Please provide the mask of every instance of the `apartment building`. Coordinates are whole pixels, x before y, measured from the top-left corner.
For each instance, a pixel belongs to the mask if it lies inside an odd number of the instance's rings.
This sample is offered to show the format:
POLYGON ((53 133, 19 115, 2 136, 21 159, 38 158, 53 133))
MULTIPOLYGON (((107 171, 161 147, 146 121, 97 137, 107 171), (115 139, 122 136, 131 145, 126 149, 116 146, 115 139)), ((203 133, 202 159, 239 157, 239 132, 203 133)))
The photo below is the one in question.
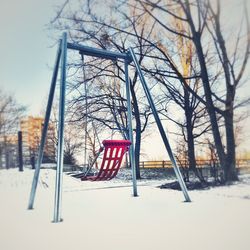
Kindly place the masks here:
MULTIPOLYGON (((23 158, 24 164, 30 164, 31 160, 33 157, 37 158, 41 137, 43 127, 43 123, 44 119, 40 117, 38 117, 28 116, 20 121, 20 130, 22 131, 23 149, 23 158)), ((47 137, 45 145, 43 158, 43 162, 54 162, 55 160, 55 130, 54 126, 50 122, 48 129, 47 137)))

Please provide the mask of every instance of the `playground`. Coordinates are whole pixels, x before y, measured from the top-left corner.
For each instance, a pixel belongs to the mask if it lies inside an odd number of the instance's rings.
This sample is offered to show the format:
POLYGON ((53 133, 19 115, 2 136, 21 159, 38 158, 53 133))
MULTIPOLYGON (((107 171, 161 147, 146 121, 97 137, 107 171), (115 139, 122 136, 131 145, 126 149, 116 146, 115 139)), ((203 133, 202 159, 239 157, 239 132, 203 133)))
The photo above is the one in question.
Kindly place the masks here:
POLYGON ((1 171, 0 175, 1 195, 4 204, 1 208, 3 239, 1 249, 81 249, 165 249, 165 245, 170 249, 248 249, 250 224, 248 213, 250 206, 250 174, 240 174, 240 181, 208 189, 188 191, 187 187, 175 158, 150 92, 133 49, 129 49, 127 53, 120 53, 67 43, 67 34, 64 33, 59 43, 46 111, 45 119, 35 171, 29 168, 19 172, 14 169, 1 171), (84 172, 70 174, 63 171, 65 111, 66 71, 67 49, 76 50, 81 54, 109 59, 118 59, 123 60, 125 69, 125 80, 128 122, 126 130, 127 134, 123 139, 116 139, 104 140, 91 163, 84 172), (166 149, 174 171, 168 178, 148 178, 136 179, 135 154, 133 138, 132 115, 128 65, 133 62, 153 114, 158 130, 166 149), (43 167, 42 161, 44 148, 57 79, 59 71, 61 75, 60 82, 60 92, 58 130, 57 162, 53 169, 43 167), (180 190, 172 190, 168 188, 159 188, 174 181, 180 186, 180 190), (90 174, 92 168, 101 154, 101 164, 96 174, 90 174), (127 153, 130 168, 120 170, 121 165, 127 153), (17 240, 12 241, 12 237, 17 240))
POLYGON ((249 4, 244 1, 207 0, 181 1, 125 1, 119 0, 105 1, 45 0, 35 4, 31 1, 14 1, 2 3, 2 32, 0 108, 0 250, 174 250, 248 250, 250 245, 250 195, 249 106, 249 71, 250 39, 249 4), (45 28, 48 33, 44 38, 45 28))
POLYGON ((250 239, 249 240, 250 222, 249 212, 250 206, 250 175, 240 175, 241 182, 228 186, 214 188, 207 190, 189 192, 193 202, 185 202, 181 191, 157 188, 164 180, 149 180, 145 179, 138 181, 138 197, 133 197, 131 181, 122 180, 119 176, 107 182, 83 182, 63 173, 63 223, 53 223, 53 206, 55 183, 55 171, 50 169, 41 169, 34 210, 27 210, 27 203, 34 170, 24 168, 24 172, 20 172, 16 169, 0 170, 0 197, 1 201, 0 214, 0 230, 1 234, 0 249, 8 250, 55 249, 88 249, 117 250, 138 249, 148 250, 169 249, 173 250, 178 249, 207 249, 245 250, 249 249, 250 239))

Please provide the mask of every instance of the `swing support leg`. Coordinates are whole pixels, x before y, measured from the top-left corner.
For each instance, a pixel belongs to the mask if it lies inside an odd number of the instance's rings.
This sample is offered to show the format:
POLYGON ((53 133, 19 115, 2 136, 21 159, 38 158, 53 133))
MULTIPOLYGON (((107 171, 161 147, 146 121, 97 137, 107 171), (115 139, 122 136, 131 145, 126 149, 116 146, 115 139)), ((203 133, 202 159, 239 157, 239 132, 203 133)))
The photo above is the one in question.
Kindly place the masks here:
POLYGON ((58 138, 57 158, 56 179, 55 193, 54 210, 54 218, 53 222, 57 223, 62 221, 61 215, 62 187, 63 162, 64 154, 64 130, 65 102, 66 80, 66 69, 67 47, 67 33, 65 32, 64 31, 63 36, 61 50, 62 50, 61 69, 60 95, 59 111, 58 138))
POLYGON ((137 71, 142 85, 152 111, 157 125, 163 141, 170 158, 177 178, 182 190, 186 202, 191 202, 191 200, 187 191, 187 189, 176 161, 171 148, 167 137, 160 119, 157 111, 152 97, 143 75, 140 67, 134 52, 132 48, 129 48, 129 51, 136 68, 137 71))
POLYGON ((46 139, 49 122, 52 106, 56 84, 59 67, 61 54, 61 41, 60 41, 58 49, 54 68, 49 95, 46 112, 44 122, 39 150, 38 155, 36 166, 32 183, 31 191, 29 199, 28 209, 33 209, 36 192, 39 177, 41 165, 43 157, 44 148, 46 139))
POLYGON ((136 173, 135 164, 134 146, 133 137, 132 118, 131 98, 130 95, 130 85, 128 69, 128 62, 129 61, 125 60, 125 71, 126 89, 127 103, 128 121, 129 140, 131 141, 131 144, 129 152, 130 163, 132 171, 133 189, 133 195, 134 197, 138 196, 137 189, 136 173))

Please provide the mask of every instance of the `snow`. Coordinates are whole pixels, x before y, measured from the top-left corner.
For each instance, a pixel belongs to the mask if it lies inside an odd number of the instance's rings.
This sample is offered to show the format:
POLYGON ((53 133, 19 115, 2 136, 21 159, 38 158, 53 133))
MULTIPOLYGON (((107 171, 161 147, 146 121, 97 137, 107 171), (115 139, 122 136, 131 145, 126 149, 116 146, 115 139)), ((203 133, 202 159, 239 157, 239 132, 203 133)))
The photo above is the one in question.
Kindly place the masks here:
POLYGON ((117 180, 106 182, 81 182, 65 174, 63 181, 62 223, 52 223, 53 213, 55 171, 50 169, 41 169, 39 183, 37 191, 34 210, 27 210, 28 200, 34 171, 26 168, 23 173, 15 169, 0 170, 0 250, 28 250, 53 249, 120 250, 149 250, 168 249, 175 250, 179 249, 206 250, 216 249, 229 250, 248 250, 250 245, 250 175, 241 175, 242 181, 235 185, 214 188, 209 190, 190 191, 191 203, 183 202, 184 198, 180 191, 156 188, 161 184, 165 184, 163 180, 142 181, 138 182, 139 197, 133 197, 131 183, 127 181, 117 180))

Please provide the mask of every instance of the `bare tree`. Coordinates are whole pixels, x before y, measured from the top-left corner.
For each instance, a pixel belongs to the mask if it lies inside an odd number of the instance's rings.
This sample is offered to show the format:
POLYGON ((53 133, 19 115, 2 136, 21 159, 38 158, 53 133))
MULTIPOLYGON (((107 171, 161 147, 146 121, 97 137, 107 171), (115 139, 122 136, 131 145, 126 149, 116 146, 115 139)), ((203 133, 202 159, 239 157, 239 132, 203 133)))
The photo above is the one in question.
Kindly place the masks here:
MULTIPOLYGON (((84 120, 87 114, 91 120, 100 123, 110 129, 114 129, 114 125, 120 131, 124 138, 128 138, 126 128, 127 128, 126 105, 125 106, 126 98, 121 95, 120 88, 112 86, 112 81, 108 82, 110 78, 124 84, 125 76, 124 70, 119 61, 113 63, 118 70, 115 72, 109 62, 103 60, 90 58, 85 61, 84 67, 87 72, 87 82, 95 81, 94 85, 89 90, 88 97, 88 115, 86 112, 85 101, 84 96, 73 97, 72 102, 75 107, 74 116, 74 120, 84 120)), ((108 26, 116 27, 118 21, 111 18, 105 20, 95 12, 95 8, 90 4, 81 6, 81 11, 78 10, 72 13, 59 11, 54 24, 55 28, 62 27, 69 27, 68 23, 72 24, 69 29, 70 37, 74 42, 83 42, 104 49, 114 49, 125 53, 128 46, 126 46, 127 42, 131 46, 139 47, 139 61, 141 64, 148 52, 149 48, 143 44, 143 35, 144 29, 137 29, 135 22, 132 18, 127 20, 126 24, 122 26, 132 34, 138 34, 132 36, 133 41, 127 32, 120 33, 115 30, 111 30, 108 26)), ((144 100, 145 98, 140 93, 137 82, 138 78, 136 71, 134 71, 133 75, 130 79, 133 114, 135 121, 135 152, 136 170, 137 178, 140 178, 139 163, 140 159, 141 135, 145 130, 148 123, 151 112, 144 100)), ((77 88, 74 82, 72 89, 82 88, 84 82, 78 79, 77 88)), ((125 15, 124 11, 120 13, 125 15)))
POLYGON ((236 95, 240 82, 243 82, 243 78, 249 58, 250 40, 249 24, 247 12, 243 15, 245 19, 246 35, 241 40, 242 34, 242 25, 239 25, 237 37, 236 36, 234 49, 229 50, 232 41, 225 39, 226 33, 223 33, 221 22, 221 12, 220 1, 216 1, 215 7, 209 0, 199 1, 185 1, 177 0, 167 4, 164 2, 146 0, 140 2, 143 9, 148 14, 167 32, 189 39, 193 43, 200 70, 200 77, 202 81, 205 100, 202 101, 206 107, 209 116, 215 144, 220 163, 224 173, 224 180, 229 181, 237 179, 235 155, 234 118, 234 112, 236 108, 249 102, 249 98, 236 103, 236 95), (180 31, 170 26, 165 22, 158 18, 159 15, 169 16, 174 17, 183 22, 188 26, 188 31, 187 29, 180 31), (175 8, 181 8, 184 14, 183 18, 172 10, 175 8), (223 129, 218 125, 218 116, 222 116, 224 120, 223 129), (225 147, 222 139, 222 132, 225 131, 225 147), (243 46, 244 50, 240 50, 240 44, 243 46), (147 10, 149 5, 152 11, 147 10), (222 82, 225 84, 222 88, 222 82))
MULTIPOLYGON (((81 127, 78 123, 74 123, 70 122, 70 116, 69 107, 67 106, 65 110, 65 119, 64 140, 64 163, 66 164, 73 165, 77 165, 79 162, 79 157, 81 163, 81 158, 83 158, 83 146, 84 142, 83 138, 82 124, 81 127)), ((52 114, 50 119, 50 123, 49 125, 52 132, 53 129, 53 133, 48 133, 47 136, 46 140, 50 140, 54 144, 55 148, 57 148, 58 140, 58 133, 57 135, 58 127, 58 104, 59 103, 55 102, 52 108, 52 114)))
MULTIPOLYGON (((110 2, 104 3, 106 9, 111 15, 103 15, 95 11, 94 5, 97 2, 88 2, 87 6, 82 3, 78 9, 65 9, 69 1, 59 10, 54 23, 54 27, 60 29, 69 29, 71 39, 75 42, 85 42, 104 49, 115 49, 125 53, 127 47, 131 46, 135 47, 141 65, 148 79, 154 79, 152 87, 156 85, 156 81, 166 82, 165 78, 177 79, 182 83, 184 94, 184 108, 187 122, 192 125, 192 120, 197 114, 190 112, 193 107, 189 105, 193 98, 200 110, 205 110, 199 106, 204 105, 208 113, 217 151, 224 174, 225 181, 237 178, 235 167, 235 150, 233 128, 233 110, 248 101, 234 103, 236 91, 245 70, 249 54, 249 38, 246 43, 246 49, 243 57, 239 57, 240 30, 236 40, 236 46, 232 54, 228 53, 223 43, 224 39, 220 26, 220 13, 219 2, 216 10, 208 0, 200 1, 182 1, 178 0, 172 1, 130 1, 119 1, 107 7, 110 2), (193 75, 182 74, 177 65, 181 60, 176 58, 176 49, 181 46, 175 46, 176 40, 187 39, 194 49, 192 57, 199 63, 192 69, 193 75), (189 85, 189 79, 201 79, 203 90, 198 93, 196 88, 189 85), (179 23, 183 23, 181 29, 168 25, 169 17, 176 19, 179 23), (226 138, 226 147, 224 148, 222 137, 223 130, 225 130, 226 138), (219 125, 220 117, 224 117, 224 126, 219 125), (223 90, 220 83, 224 78, 226 83, 223 90), (177 37, 172 40, 168 39, 170 34, 177 37), (240 58, 243 58, 241 67, 239 68, 240 58), (181 10, 181 14, 176 12, 176 8, 181 10), (148 63, 150 58, 153 63, 148 63), (159 18, 162 15, 165 19, 159 18)), ((135 117, 140 114, 137 98, 138 94, 134 96, 132 92, 135 117)), ((132 91, 136 88, 137 77, 136 72, 131 81, 132 91)), ((193 137, 191 133, 187 142, 191 144, 193 137)), ((102 74, 106 64, 100 69, 99 73, 102 74)), ((140 127, 140 118, 136 122, 136 126, 140 127)), ((194 163, 194 155, 190 161, 194 163)), ((187 131, 193 128, 187 126, 187 131)), ((140 136, 138 128, 136 135, 140 136)), ((248 30, 248 19, 246 20, 248 30)), ((159 92, 154 95, 159 96, 159 92)))
MULTIPOLYGON (((6 94, 3 90, 0 90, 0 154, 1 158, 3 153, 4 154, 6 164, 7 163, 9 162, 8 155, 8 144, 12 144, 17 142, 14 142, 8 138, 8 135, 12 135, 12 136, 17 134, 19 122, 20 122, 20 118, 24 115, 25 107, 17 103, 14 97, 14 96, 6 94)), ((5 165, 8 167, 8 164, 5 165)))
POLYGON ((11 95, 9 95, 0 90, 0 135, 2 136, 8 134, 12 134, 16 132, 17 132, 20 117, 24 114, 25 108, 26 107, 22 106, 16 102, 15 98, 11 95))

